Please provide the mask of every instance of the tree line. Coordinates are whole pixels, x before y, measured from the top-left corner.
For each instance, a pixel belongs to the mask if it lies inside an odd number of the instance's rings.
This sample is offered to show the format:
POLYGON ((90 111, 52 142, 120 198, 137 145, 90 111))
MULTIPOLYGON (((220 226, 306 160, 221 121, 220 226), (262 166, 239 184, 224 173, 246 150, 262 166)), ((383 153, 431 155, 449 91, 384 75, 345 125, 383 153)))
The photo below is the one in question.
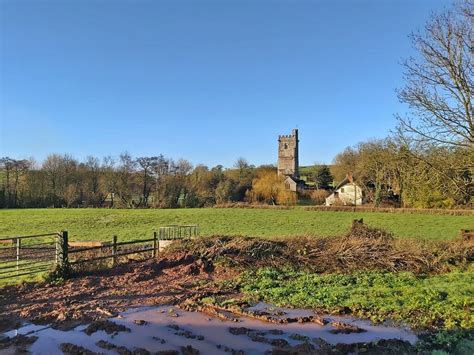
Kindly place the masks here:
POLYGON ((233 168, 225 169, 220 165, 210 168, 204 165, 193 166, 189 161, 182 159, 175 161, 162 155, 133 158, 130 154, 125 153, 116 158, 108 156, 102 159, 90 156, 81 162, 69 155, 51 154, 39 165, 33 160, 17 160, 6 157, 0 158, 0 208, 79 207, 114 207, 118 208, 151 207, 161 208, 202 207, 233 202, 266 203, 276 204, 280 203, 293 204, 297 201, 296 195, 285 190, 282 177, 278 177, 276 167, 271 165, 255 167, 242 158, 238 159, 233 168))
POLYGON ((0 193, 0 206, 9 208, 22 207, 158 207, 200 207, 223 202, 243 200, 246 191, 251 185, 253 176, 251 167, 245 160, 240 159, 238 168, 226 171, 220 166, 209 168, 203 165, 193 167, 191 163, 183 159, 176 161, 164 157, 163 155, 133 158, 130 154, 124 153, 117 158, 107 157, 101 159, 91 156, 80 162, 71 156, 54 154, 50 155, 39 165, 33 161, 13 159, 6 157, 0 159, 1 178, 0 193))
POLYGON ((314 167, 303 176, 312 189, 301 191, 297 194, 285 189, 283 178, 278 176, 276 166, 268 165, 255 167, 241 157, 230 170, 220 165, 210 168, 204 165, 193 166, 189 161, 183 159, 175 161, 162 155, 134 158, 125 152, 117 158, 107 157, 101 159, 90 156, 81 162, 69 155, 51 154, 40 165, 31 160, 17 160, 6 157, 0 159, 0 208, 79 207, 114 207, 118 208, 151 207, 161 208, 202 207, 233 202, 239 202, 293 205, 303 199, 315 204, 322 204, 332 187, 340 181, 350 172, 364 191, 364 201, 375 206, 389 203, 394 206, 422 208, 433 208, 472 207, 474 191, 474 151, 468 147, 434 147, 421 151, 392 138, 381 140, 371 140, 346 149, 337 155, 332 166, 321 165, 314 167))

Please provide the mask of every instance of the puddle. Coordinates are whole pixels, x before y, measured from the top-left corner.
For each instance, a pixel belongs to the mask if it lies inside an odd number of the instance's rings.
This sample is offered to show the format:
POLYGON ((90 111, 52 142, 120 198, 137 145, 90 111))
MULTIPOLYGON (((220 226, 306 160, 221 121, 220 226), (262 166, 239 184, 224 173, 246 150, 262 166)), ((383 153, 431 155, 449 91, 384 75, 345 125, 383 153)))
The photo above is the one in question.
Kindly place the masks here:
MULTIPOLYGON (((407 329, 372 325, 368 322, 342 317, 324 317, 330 322, 324 326, 314 323, 301 323, 275 324, 238 316, 239 322, 221 320, 202 313, 185 311, 168 306, 131 309, 110 320, 131 330, 107 334, 105 330, 99 330, 89 335, 84 331, 88 325, 82 325, 68 331, 57 330, 50 327, 28 324, 18 329, 3 334, 10 337, 17 335, 37 336, 38 340, 29 346, 28 350, 36 354, 51 353, 59 353, 61 343, 75 344, 94 352, 108 354, 117 354, 117 347, 124 347, 131 351, 138 349, 145 349, 151 352, 174 350, 181 352, 181 347, 190 345, 202 354, 225 354, 235 350, 240 350, 247 354, 262 354, 276 346, 288 344, 294 346, 307 342, 316 344, 313 339, 320 338, 331 344, 369 342, 381 339, 398 339, 412 343, 417 341, 416 335, 407 329), (344 334, 335 332, 334 322, 343 322, 362 328, 363 332, 344 334)), ((277 308, 262 303, 248 309, 254 311, 267 312, 277 317, 304 317, 314 315, 311 310, 277 308)))

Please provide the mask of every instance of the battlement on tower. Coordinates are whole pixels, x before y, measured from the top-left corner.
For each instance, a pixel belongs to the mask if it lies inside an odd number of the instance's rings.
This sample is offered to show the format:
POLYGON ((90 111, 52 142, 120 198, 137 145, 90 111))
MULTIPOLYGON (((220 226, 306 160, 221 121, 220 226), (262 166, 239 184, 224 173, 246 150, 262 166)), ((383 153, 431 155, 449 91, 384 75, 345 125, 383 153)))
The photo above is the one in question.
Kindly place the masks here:
POLYGON ((279 135, 278 137, 279 141, 281 139, 286 139, 297 138, 298 136, 298 131, 297 129, 293 129, 291 134, 285 135, 279 135))

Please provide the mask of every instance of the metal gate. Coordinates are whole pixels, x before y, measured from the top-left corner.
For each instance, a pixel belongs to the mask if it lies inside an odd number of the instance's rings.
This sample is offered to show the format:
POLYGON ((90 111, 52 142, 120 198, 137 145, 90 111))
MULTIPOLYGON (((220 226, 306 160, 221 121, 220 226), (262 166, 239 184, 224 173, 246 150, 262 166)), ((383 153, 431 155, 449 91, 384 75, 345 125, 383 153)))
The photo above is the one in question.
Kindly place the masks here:
POLYGON ((38 235, 20 236, 0 238, 0 280, 14 278, 25 277, 30 277, 42 273, 50 271, 57 261, 58 255, 58 243, 60 234, 56 232, 38 235))
POLYGON ((200 233, 199 225, 170 225, 164 226, 159 228, 159 240, 168 240, 181 239, 198 237, 200 233))

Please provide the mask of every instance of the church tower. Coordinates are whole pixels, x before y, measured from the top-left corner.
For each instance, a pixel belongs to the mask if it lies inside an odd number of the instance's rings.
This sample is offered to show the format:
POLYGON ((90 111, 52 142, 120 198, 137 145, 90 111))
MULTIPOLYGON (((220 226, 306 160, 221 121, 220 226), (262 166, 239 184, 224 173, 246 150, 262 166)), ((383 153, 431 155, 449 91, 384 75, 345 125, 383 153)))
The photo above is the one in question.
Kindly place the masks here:
POLYGON ((291 135, 280 135, 278 141, 279 144, 278 149, 278 176, 289 176, 295 178, 299 178, 298 144, 299 143, 298 136, 298 129, 293 129, 291 135))

